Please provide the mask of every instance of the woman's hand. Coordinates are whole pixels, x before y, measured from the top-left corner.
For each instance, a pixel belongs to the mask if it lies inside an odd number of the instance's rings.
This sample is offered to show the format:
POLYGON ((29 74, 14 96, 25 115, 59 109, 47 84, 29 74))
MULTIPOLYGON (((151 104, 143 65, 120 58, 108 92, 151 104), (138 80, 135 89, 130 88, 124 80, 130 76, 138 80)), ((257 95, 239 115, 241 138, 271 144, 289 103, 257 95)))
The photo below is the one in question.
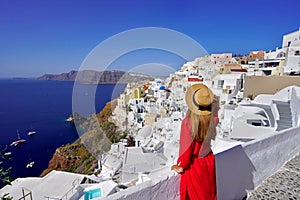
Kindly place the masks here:
POLYGON ((182 173, 183 172, 183 168, 182 168, 177 165, 173 165, 171 168, 171 170, 173 170, 178 173, 182 173))

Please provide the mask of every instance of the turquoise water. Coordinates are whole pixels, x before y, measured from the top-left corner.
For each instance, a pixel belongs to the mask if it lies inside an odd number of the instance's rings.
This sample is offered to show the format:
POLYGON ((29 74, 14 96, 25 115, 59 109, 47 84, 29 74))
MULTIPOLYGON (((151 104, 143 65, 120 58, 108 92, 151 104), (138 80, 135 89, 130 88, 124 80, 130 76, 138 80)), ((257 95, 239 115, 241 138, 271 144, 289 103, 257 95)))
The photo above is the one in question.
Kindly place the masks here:
POLYGON ((98 188, 98 189, 91 190, 84 193, 84 200, 89 200, 95 198, 101 197, 102 196, 102 192, 101 189, 98 188))

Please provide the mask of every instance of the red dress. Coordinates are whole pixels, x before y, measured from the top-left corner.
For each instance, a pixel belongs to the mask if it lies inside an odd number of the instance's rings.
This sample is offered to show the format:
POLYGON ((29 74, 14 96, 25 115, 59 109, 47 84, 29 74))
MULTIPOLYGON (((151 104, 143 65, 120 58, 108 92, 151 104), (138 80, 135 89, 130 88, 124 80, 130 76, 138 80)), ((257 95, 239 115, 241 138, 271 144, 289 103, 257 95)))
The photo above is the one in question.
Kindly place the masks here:
POLYGON ((194 200, 217 200, 216 186, 215 163, 214 156, 208 144, 206 152, 203 156, 199 157, 200 149, 202 153, 203 151, 204 145, 200 142, 193 140, 190 133, 191 128, 190 127, 189 119, 185 118, 182 122, 181 128, 180 139, 180 146, 179 157, 177 163, 178 166, 182 167, 185 171, 181 174, 180 191, 180 199, 183 200, 189 199, 194 200))

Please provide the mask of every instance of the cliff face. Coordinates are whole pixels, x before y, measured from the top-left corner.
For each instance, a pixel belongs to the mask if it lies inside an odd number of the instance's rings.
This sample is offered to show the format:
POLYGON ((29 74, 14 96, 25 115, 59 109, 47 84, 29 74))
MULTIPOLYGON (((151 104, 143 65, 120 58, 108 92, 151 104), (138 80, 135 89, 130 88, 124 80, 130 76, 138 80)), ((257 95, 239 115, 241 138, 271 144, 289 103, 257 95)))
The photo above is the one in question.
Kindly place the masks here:
POLYGON ((120 71, 115 70, 111 71, 104 71, 100 72, 89 70, 85 70, 83 71, 70 71, 69 73, 55 74, 46 74, 42 76, 37 78, 39 80, 49 80, 70 81, 75 81, 75 80, 83 83, 100 84, 108 84, 123 83, 136 82, 146 80, 152 80, 155 78, 154 77, 146 75, 139 74, 120 71))
POLYGON ((69 144, 61 147, 57 149, 53 155, 51 160, 49 161, 48 168, 43 171, 41 175, 42 176, 46 175, 46 174, 55 169, 56 170, 68 171, 87 174, 92 173, 94 169, 97 164, 97 160, 94 159, 82 144, 72 143, 74 144, 69 144))
POLYGON ((100 113, 96 115, 92 115, 87 118, 83 120, 82 118, 77 116, 78 114, 72 115, 75 119, 79 119, 83 121, 76 125, 84 132, 79 139, 73 143, 61 147, 56 150, 50 161, 46 170, 45 169, 41 175, 42 177, 52 170, 60 170, 74 172, 84 174, 89 174, 93 173, 96 166, 97 166, 97 162, 96 158, 104 151, 108 151, 110 147, 112 141, 115 142, 127 136, 118 130, 116 126, 111 122, 109 122, 109 118, 111 115, 112 111, 116 104, 116 100, 113 101, 106 104, 106 105, 100 113))
POLYGON ((77 71, 73 71, 75 70, 68 72, 69 73, 55 74, 46 74, 42 76, 37 78, 39 80, 51 80, 68 81, 74 81, 77 75, 77 71))

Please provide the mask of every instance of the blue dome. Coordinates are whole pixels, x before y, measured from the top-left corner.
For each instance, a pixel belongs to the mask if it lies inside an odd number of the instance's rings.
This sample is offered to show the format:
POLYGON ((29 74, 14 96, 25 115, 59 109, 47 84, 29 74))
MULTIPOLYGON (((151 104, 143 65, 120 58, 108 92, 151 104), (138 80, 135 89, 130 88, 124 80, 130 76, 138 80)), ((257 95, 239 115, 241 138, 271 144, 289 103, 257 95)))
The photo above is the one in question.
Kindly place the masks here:
POLYGON ((165 90, 165 86, 160 86, 159 90, 165 90))

